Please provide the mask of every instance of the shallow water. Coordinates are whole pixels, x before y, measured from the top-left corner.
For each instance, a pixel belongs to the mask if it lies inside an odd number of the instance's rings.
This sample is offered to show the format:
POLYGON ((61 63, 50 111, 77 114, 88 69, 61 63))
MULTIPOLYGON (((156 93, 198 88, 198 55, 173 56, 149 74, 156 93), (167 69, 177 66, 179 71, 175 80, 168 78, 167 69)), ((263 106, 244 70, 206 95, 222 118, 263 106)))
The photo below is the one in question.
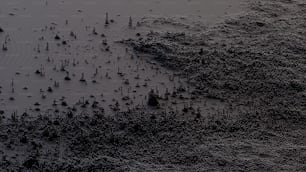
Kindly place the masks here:
MULTIPOLYGON (((210 25, 220 21, 228 15, 233 15, 241 10, 241 0, 130 0, 92 0, 88 1, 74 0, 54 0, 50 1, 34 0, 2 0, 0 8, 0 27, 4 28, 4 33, 0 33, 0 45, 6 47, 7 51, 0 50, 0 76, 1 80, 0 109, 10 112, 14 110, 21 112, 28 110, 63 110, 67 108, 60 105, 64 100, 70 107, 82 104, 88 99, 91 105, 94 100, 100 103, 99 107, 103 107, 108 112, 118 101, 120 111, 146 104, 148 92, 152 89, 159 95, 164 95, 167 91, 171 93, 181 86, 189 91, 181 94, 187 99, 178 104, 191 104, 189 89, 182 79, 175 77, 175 73, 162 68, 144 57, 137 57, 133 52, 122 45, 116 43, 116 41, 133 37, 139 32, 144 33, 154 28, 137 28, 135 23, 145 17, 150 18, 165 18, 186 19, 193 21, 198 21, 210 25), (109 17, 109 25, 105 26, 106 12, 109 17), (83 72, 86 82, 79 82, 83 72), (133 27, 128 26, 130 15, 132 19, 133 27), (65 76, 69 76, 72 81, 65 81, 65 76), (57 34, 61 40, 53 39, 57 34), (52 87, 52 92, 47 91, 48 87, 52 87), (54 82, 59 83, 59 87, 55 87, 54 82), (37 70, 43 74, 36 74, 37 70), (72 31, 76 37, 71 36, 72 31)), ((206 102, 200 102, 209 108, 217 107, 216 102, 208 101, 209 107, 206 102)), ((158 28, 164 31, 171 29, 163 26, 158 28)))

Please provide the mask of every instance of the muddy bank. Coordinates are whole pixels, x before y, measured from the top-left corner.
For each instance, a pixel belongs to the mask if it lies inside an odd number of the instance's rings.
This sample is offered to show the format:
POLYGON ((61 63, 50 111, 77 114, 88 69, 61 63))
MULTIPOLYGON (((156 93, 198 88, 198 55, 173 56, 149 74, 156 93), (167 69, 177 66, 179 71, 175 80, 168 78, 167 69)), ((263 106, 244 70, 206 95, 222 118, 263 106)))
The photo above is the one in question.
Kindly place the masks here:
MULTIPOLYGON (((305 88, 306 88, 304 76, 305 70, 305 49, 306 45, 305 24, 305 3, 301 1, 279 1, 263 0, 261 1, 252 2, 249 8, 250 11, 236 18, 227 20, 223 23, 211 28, 198 27, 196 32, 192 31, 174 32, 151 32, 140 39, 122 41, 133 47, 138 53, 147 55, 158 61, 163 65, 174 70, 180 71, 182 75, 188 79, 190 83, 196 86, 201 94, 218 99, 234 103, 248 106, 259 112, 263 111, 270 111, 271 114, 278 115, 282 118, 291 118, 294 114, 298 114, 299 118, 305 120, 304 110, 305 108, 305 88)), ((151 22, 153 26, 157 22, 151 22)), ((143 20, 143 23, 149 23, 143 20)))

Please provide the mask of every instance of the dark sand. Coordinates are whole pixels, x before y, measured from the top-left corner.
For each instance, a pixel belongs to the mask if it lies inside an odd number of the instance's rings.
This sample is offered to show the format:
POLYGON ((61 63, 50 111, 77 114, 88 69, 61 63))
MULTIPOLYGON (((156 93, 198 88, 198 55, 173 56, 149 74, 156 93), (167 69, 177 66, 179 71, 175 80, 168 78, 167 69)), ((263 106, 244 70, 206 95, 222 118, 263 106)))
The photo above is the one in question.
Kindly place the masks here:
POLYGON ((301 0, 259 0, 255 1, 212 3, 208 1, 159 1, 141 2, 136 0, 129 3, 106 3, 100 8, 99 3, 92 1, 85 4, 69 1, 26 3, 12 2, 0 7, 3 21, 0 26, 3 30, 0 34, 0 40, 4 43, 0 54, 2 86, 1 92, 2 104, 0 131, 0 164, 3 171, 306 171, 306 151, 305 80, 306 24, 306 3, 301 0), (35 23, 35 28, 31 29, 33 23, 22 22, 21 16, 35 23), (51 14, 55 9, 60 10, 54 14, 61 14, 60 9, 65 9, 64 16, 51 14), (104 27, 106 11, 109 16, 109 25, 104 27), (41 17, 44 11, 49 14, 50 20, 41 17), (147 82, 148 86, 136 87, 137 82, 143 84, 147 82), (34 22, 30 14, 37 16, 38 21, 34 22), (135 11, 131 12, 123 10, 125 6, 135 11), (129 27, 129 16, 132 16, 132 27, 129 27), (54 81, 60 82, 60 87, 54 87, 54 81), (135 92, 131 91, 130 85, 139 89, 135 92), (70 33, 72 29, 77 36, 77 40, 70 33), (97 68, 99 77, 89 77, 95 74, 97 68), (125 104, 133 97, 133 104, 125 104), (147 104, 149 96, 152 100, 149 107, 147 104), (150 90, 154 91, 153 99, 149 94, 150 90), (54 98, 59 105, 52 106, 54 98), (100 17, 95 18, 97 13, 101 13, 100 17), (35 106, 32 111, 28 106, 35 106), (159 105, 156 107, 155 97, 159 105), (30 88, 24 90, 24 85, 30 88), (50 47, 46 48, 47 41, 50 47), (67 97, 61 100, 61 96, 67 97))

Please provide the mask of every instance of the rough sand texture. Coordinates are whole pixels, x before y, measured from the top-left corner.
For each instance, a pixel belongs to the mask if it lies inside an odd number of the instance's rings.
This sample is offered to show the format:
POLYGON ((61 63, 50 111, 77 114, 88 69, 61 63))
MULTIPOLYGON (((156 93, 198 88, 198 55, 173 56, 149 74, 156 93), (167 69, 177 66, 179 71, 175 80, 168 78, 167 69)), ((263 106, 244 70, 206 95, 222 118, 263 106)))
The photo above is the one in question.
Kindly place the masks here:
POLYGON ((9 170, 54 171, 195 171, 306 171, 306 144, 305 91, 305 81, 304 76, 305 70, 306 24, 306 3, 302 1, 284 0, 260 0, 251 4, 249 13, 237 18, 228 20, 220 25, 197 32, 181 33, 168 33, 156 32, 150 33, 141 40, 128 40, 123 42, 133 46, 138 53, 149 55, 164 65, 179 71, 204 95, 226 101, 232 104, 233 108, 240 106, 248 107, 246 112, 234 113, 217 113, 213 115, 198 114, 179 115, 174 113, 154 112, 147 110, 141 110, 124 113, 109 117, 97 114, 75 116, 71 114, 66 116, 50 117, 43 116, 33 119, 26 116, 18 117, 13 116, 9 119, 3 121, 0 126, 1 168, 9 170))

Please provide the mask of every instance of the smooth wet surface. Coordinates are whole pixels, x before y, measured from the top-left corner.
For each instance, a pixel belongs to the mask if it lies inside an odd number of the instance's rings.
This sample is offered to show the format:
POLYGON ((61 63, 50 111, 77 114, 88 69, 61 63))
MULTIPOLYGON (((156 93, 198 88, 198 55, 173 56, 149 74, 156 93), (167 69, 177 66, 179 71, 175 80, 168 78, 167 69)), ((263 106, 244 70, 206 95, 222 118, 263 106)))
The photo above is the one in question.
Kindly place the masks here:
MULTIPOLYGON (((1 80, 0 109, 9 112, 15 111, 22 112, 26 110, 41 111, 52 110, 64 110, 68 107, 79 106, 94 107, 97 101, 99 109, 119 111, 147 104, 147 95, 153 89, 155 93, 164 98, 167 93, 171 95, 182 87, 186 91, 179 93, 180 98, 174 98, 168 101, 161 101, 174 109, 177 105, 190 106, 192 89, 185 84, 183 79, 176 77, 175 73, 162 68, 157 64, 149 59, 136 56, 131 50, 115 42, 132 37, 135 38, 137 33, 146 33, 153 28, 145 27, 137 28, 135 24, 143 18, 170 18, 181 19, 186 18, 208 24, 212 24, 221 20, 227 15, 238 13, 241 9, 241 0, 235 0, 230 1, 224 0, 145 0, 133 0, 129 1, 123 0, 93 0, 89 1, 73 0, 55 0, 51 1, 31 0, 20 0, 16 1, 4 0, 0 7, 0 26, 4 31, 0 36, 1 49, 0 54, 0 76, 1 80), (108 13, 108 23, 106 27, 106 13, 108 13), (131 18, 132 27, 129 27, 129 17, 131 18)), ((216 107, 221 108, 216 101, 204 101, 199 103, 205 105, 208 109, 216 107)), ((158 27, 165 32, 168 27, 158 27)))

